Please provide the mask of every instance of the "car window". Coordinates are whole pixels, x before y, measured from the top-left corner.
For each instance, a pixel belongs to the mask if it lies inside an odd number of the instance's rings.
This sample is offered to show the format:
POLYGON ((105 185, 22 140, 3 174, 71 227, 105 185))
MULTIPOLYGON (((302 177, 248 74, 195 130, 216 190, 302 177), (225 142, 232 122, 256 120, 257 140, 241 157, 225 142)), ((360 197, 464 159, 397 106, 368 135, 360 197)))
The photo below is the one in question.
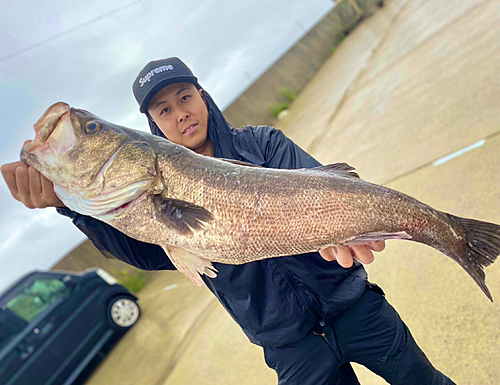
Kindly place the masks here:
POLYGON ((0 323, 0 349, 1 349, 6 345, 7 345, 10 340, 14 337, 14 334, 10 332, 5 324, 0 323))
POLYGON ((0 350, 5 346, 13 339, 27 326, 27 322, 20 319, 14 315, 9 315, 9 311, 5 309, 0 309, 0 350))
POLYGON ((32 284, 24 289, 7 303, 7 307, 25 321, 30 322, 43 312, 59 299, 69 293, 69 289, 67 285, 58 279, 54 278, 43 279, 35 280, 32 284))
POLYGON ((7 324, 4 323, 0 323, 0 349, 1 349, 10 342, 10 341, 15 335, 15 333, 13 333, 8 329, 7 324))

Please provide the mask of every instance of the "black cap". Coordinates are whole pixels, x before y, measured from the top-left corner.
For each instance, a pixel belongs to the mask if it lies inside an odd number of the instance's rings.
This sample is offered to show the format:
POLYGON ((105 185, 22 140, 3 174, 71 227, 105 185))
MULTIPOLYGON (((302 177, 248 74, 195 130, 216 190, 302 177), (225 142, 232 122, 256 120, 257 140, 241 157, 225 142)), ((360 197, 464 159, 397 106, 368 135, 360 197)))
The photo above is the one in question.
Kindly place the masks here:
POLYGON ((149 62, 140 72, 133 84, 133 93, 140 107, 140 111, 144 114, 150 101, 159 90, 170 84, 182 82, 188 82, 192 83, 199 88, 198 81, 189 68, 177 57, 173 57, 165 59, 159 60, 149 62))

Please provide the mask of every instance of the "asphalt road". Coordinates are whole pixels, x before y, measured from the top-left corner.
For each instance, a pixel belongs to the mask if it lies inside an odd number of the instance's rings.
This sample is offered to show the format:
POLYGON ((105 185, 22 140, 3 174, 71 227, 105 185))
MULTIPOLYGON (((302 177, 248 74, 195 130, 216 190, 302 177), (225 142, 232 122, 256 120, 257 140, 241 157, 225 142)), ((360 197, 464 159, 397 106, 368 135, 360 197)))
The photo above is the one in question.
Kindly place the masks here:
MULTIPOLYGON (((500 98, 500 26, 498 19, 500 4, 498 0, 422 1, 386 0, 386 5, 348 35, 293 103, 287 116, 276 124, 293 140, 323 163, 346 162, 355 167, 363 179, 385 185, 413 196, 437 209, 460 216, 500 223, 500 117, 498 105, 500 98)), ((251 385, 276 383, 276 375, 265 366, 261 349, 250 344, 239 328, 205 288, 197 288, 178 273, 161 273, 139 294, 144 317, 120 342, 89 379, 88 384, 232 384, 251 385)), ((403 241, 388 241, 386 250, 378 254, 374 263, 367 266, 370 279, 383 287, 391 304, 396 308, 418 342, 435 366, 461 384, 497 384, 500 377, 498 359, 500 345, 500 262, 486 269, 487 283, 496 302, 490 303, 473 281, 457 264, 430 247, 403 241)), ((383 380, 360 366, 354 366, 362 384, 384 384, 383 380)))

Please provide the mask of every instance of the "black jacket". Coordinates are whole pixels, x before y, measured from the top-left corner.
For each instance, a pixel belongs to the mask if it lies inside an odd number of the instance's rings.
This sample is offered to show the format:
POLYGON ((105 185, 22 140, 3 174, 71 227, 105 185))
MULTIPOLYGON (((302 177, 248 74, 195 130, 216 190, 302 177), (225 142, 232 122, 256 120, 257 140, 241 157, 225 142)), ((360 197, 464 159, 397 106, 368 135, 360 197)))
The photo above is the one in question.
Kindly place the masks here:
MULTIPOLYGON (((240 326, 253 343, 263 346, 274 347, 298 340, 314 329, 333 319, 342 311, 358 299, 365 289, 367 275, 361 264, 357 262, 350 269, 344 269, 336 262, 327 262, 317 252, 301 255, 268 259, 236 266, 214 263, 219 275, 213 279, 203 276, 204 282, 240 326)), ((228 124, 210 96, 206 94, 209 116, 209 134, 214 146, 214 156, 244 161, 270 168, 292 169, 315 167, 321 164, 296 145, 279 130, 269 126, 247 127, 235 129, 228 124)), ((71 217, 74 223, 105 255, 110 253, 117 258, 140 269, 151 270, 176 269, 159 246, 145 243, 132 239, 108 225, 93 218, 78 214, 68 209, 58 209, 59 213, 71 217)), ((151 130, 153 134, 164 136, 151 120, 151 130)))

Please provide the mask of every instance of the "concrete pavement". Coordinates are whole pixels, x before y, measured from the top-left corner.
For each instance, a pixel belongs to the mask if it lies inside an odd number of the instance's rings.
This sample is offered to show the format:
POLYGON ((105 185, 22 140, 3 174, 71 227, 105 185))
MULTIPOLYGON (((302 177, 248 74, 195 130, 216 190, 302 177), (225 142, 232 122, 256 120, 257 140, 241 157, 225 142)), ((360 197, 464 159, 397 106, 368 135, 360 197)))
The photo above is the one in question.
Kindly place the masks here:
MULTIPOLYGON (((367 20, 346 39, 300 95, 279 127, 305 149, 324 163, 344 161, 356 167, 362 178, 402 191, 440 210, 462 216, 500 223, 500 125, 498 105, 500 98, 500 54, 498 14, 499 1, 421 2, 387 1, 385 7, 367 20), (437 166, 433 162, 485 139, 483 145, 437 166)), ((397 309, 432 362, 460 384, 496 384, 500 375, 496 357, 500 352, 500 306, 489 302, 460 267, 435 250, 419 244, 391 241, 384 252, 378 255, 374 264, 367 266, 370 279, 385 288, 388 299, 397 309)), ((487 282, 494 296, 500 294, 500 269, 497 264, 487 269, 487 282)), ((377 384, 386 382, 359 366, 355 367, 363 384, 377 384)))

